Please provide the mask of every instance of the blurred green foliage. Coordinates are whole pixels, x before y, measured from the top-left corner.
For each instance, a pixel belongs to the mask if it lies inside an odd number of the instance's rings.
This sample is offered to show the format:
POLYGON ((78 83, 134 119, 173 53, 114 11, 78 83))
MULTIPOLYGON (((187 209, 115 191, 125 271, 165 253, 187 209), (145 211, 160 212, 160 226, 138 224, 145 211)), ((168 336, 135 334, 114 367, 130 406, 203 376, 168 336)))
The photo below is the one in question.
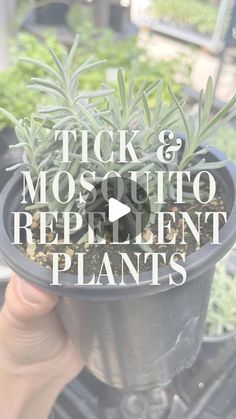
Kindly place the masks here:
MULTIPOLYGON (((225 266, 225 261, 223 260, 217 264, 215 278, 213 282, 212 292, 209 306, 206 326, 208 335, 220 335, 233 330, 236 328, 236 277, 232 278, 226 271, 225 266)), ((229 159, 236 163, 236 130, 233 126, 228 124, 227 126, 219 129, 213 136, 209 138, 208 143, 213 146, 223 151, 229 159)))
POLYGON ((213 283, 210 301, 209 305, 207 318, 206 329, 207 335, 214 336, 219 336, 232 331, 236 328, 236 278, 229 275, 226 271, 226 269, 223 261, 217 265, 215 277, 213 283))
MULTIPOLYGON (((32 65, 26 64, 17 59, 20 56, 25 56, 37 59, 44 59, 47 64, 52 65, 53 61, 46 45, 52 47, 59 55, 63 50, 63 46, 58 42, 54 36, 50 35, 46 36, 44 43, 40 42, 37 38, 27 33, 21 32, 10 44, 11 55, 13 58, 13 62, 11 67, 7 70, 0 73, 0 107, 5 108, 19 119, 35 111, 38 104, 43 102, 44 98, 40 93, 30 91, 25 87, 29 84, 31 77, 40 77, 44 75, 44 71, 37 69, 32 65)), ((0 117, 0 129, 9 126, 9 119, 8 121, 1 112, 0 117)))
POLYGON ((176 82, 176 75, 181 73, 181 80, 189 81, 190 67, 185 57, 181 56, 177 59, 171 61, 157 60, 149 57, 145 49, 139 46, 137 36, 123 37, 119 37, 108 29, 99 30, 95 27, 93 22, 92 7, 86 7, 76 4, 70 8, 67 19, 69 25, 74 32, 81 34, 80 55, 80 61, 86 60, 89 56, 93 55, 98 59, 107 59, 107 65, 101 68, 99 72, 94 72, 84 76, 81 80, 81 88, 94 90, 99 84, 105 80, 112 84, 112 79, 116 80, 115 71, 118 67, 124 67, 126 74, 128 80, 132 67, 135 66, 135 76, 137 85, 141 85, 143 82, 147 81, 151 83, 159 78, 163 78, 165 82, 164 99, 168 101, 167 83, 171 83, 173 89, 176 94, 180 93, 183 86, 176 82), (111 69, 115 69, 113 78, 112 73, 111 69))
POLYGON ((199 32, 203 34, 212 34, 214 30, 218 13, 218 3, 214 0, 166 0, 162 1, 158 0, 153 0, 153 4, 152 9, 157 16, 161 19, 165 19, 166 21, 170 21, 181 25, 187 25, 194 28, 199 32))
MULTIPOLYGON (((232 160, 235 164, 236 162, 236 128, 230 123, 227 124, 217 129, 207 140, 203 141, 205 143, 222 151, 226 155, 227 159, 232 160)), ((177 132, 183 132, 184 130, 184 126, 182 122, 183 121, 178 121, 174 126, 174 130, 177 132)))
MULTIPOLYGON (((173 90, 178 94, 182 91, 182 85, 176 82, 176 75, 181 73, 181 80, 188 80, 190 72, 190 67, 182 56, 178 60, 166 61, 151 60, 145 50, 137 45, 137 35, 125 38, 117 38, 111 30, 107 29, 100 32, 94 27, 91 8, 76 4, 70 8, 68 20, 70 27, 76 32, 81 33, 81 42, 78 57, 78 65, 93 55, 99 60, 107 59, 107 64, 100 68, 84 75, 80 81, 80 89, 96 90, 102 82, 106 81, 111 85, 116 83, 116 72, 118 67, 123 67, 126 71, 126 75, 128 80, 133 64, 135 68, 135 75, 138 86, 147 81, 151 83, 159 78, 163 78, 166 83, 164 94, 164 99, 168 101, 167 83, 171 82, 173 90)), ((43 41, 26 32, 20 32, 10 43, 10 50, 13 62, 9 69, 0 73, 0 107, 6 109, 18 119, 33 112, 37 106, 43 104, 45 100, 44 95, 28 90, 26 87, 32 77, 44 77, 43 69, 36 68, 32 65, 26 64, 16 58, 22 56, 40 60, 42 56, 46 64, 53 65, 53 60, 47 48, 49 46, 60 56, 65 48, 52 34, 46 34, 43 41)), ((9 122, 1 113, 0 118, 0 129, 9 126, 9 122)))
POLYGON ((226 154, 227 158, 235 162, 236 164, 236 130, 233 126, 228 124, 226 127, 223 127, 217 130, 213 136, 209 138, 208 143, 213 146, 221 150, 226 154))

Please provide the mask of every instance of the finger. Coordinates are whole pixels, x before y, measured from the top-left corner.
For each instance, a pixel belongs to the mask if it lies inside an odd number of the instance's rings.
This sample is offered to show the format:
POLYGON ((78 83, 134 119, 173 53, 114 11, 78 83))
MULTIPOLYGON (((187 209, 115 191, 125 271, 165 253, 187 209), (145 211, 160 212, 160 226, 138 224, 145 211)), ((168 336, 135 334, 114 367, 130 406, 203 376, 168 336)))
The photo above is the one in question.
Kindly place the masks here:
POLYGON ((3 310, 7 310, 12 317, 18 320, 26 321, 27 319, 31 320, 34 318, 40 317, 45 315, 48 313, 54 308, 58 301, 57 295, 49 294, 34 286, 33 286, 17 276, 18 275, 14 274, 13 275, 10 282, 7 287, 5 299, 5 304, 3 310))

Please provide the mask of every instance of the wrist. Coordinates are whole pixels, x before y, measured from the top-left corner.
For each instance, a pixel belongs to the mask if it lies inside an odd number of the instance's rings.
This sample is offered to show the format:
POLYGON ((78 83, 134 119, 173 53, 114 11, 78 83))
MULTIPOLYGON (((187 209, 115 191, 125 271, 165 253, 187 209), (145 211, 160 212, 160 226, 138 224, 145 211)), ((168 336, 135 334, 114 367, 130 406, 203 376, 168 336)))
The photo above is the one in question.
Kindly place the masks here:
POLYGON ((47 419, 56 399, 65 384, 60 382, 60 380, 44 380, 44 385, 40 376, 36 380, 36 377, 23 377, 16 374, 10 374, 0 370, 0 386, 1 390, 0 395, 0 403, 1 419, 47 419))

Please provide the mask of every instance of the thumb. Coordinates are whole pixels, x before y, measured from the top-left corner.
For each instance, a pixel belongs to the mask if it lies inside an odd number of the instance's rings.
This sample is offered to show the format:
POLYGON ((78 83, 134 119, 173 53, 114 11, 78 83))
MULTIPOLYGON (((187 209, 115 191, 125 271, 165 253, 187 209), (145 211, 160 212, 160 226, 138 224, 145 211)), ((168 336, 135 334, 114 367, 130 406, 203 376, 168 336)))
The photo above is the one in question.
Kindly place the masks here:
POLYGON ((0 349, 5 347, 5 352, 14 359, 25 362, 34 362, 52 357, 64 347, 67 339, 64 329, 58 316, 54 309, 59 297, 49 294, 29 284, 14 274, 7 288, 5 302, 0 315, 0 339, 1 337, 0 349))
POLYGON ((19 277, 15 274, 13 274, 12 278, 6 290, 5 302, 3 310, 11 319, 11 321, 22 322, 26 322, 43 316, 47 314, 54 308, 58 301, 58 297, 52 294, 48 294, 36 287, 31 285, 19 277))

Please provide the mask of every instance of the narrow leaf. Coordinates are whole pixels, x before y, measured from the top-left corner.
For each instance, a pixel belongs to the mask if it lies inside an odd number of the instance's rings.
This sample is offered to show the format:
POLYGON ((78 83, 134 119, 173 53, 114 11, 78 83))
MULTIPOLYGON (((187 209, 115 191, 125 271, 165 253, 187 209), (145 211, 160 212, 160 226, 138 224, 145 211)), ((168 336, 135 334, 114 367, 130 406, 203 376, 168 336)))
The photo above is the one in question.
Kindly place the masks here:
POLYGON ((211 77, 209 77, 207 83, 206 90, 205 90, 203 106, 202 120, 202 124, 205 125, 207 122, 212 105, 213 99, 213 82, 211 77))
POLYGON ((234 105, 235 105, 236 101, 236 95, 234 95, 228 103, 213 117, 209 123, 201 133, 202 136, 204 136, 204 132, 205 133, 211 128, 219 121, 227 115, 227 114, 234 105))
POLYGON ((62 79, 65 80, 65 76, 63 67, 59 59, 53 50, 49 47, 48 49, 49 49, 51 55, 54 60, 54 61, 56 64, 62 76, 62 79))
POLYGON ((77 106, 81 112, 86 118, 89 122, 95 133, 98 133, 100 130, 100 128, 98 124, 97 123, 96 119, 92 116, 90 112, 88 112, 84 106, 79 102, 77 102, 77 106))
POLYGON ((148 124, 151 128, 151 114, 146 94, 144 92, 143 97, 143 102, 145 114, 147 121, 148 124))
POLYGON ((100 90, 88 92, 82 93, 78 96, 75 99, 75 101, 82 99, 86 99, 87 98, 92 99, 97 97, 101 97, 111 95, 114 91, 114 89, 111 89, 107 90, 100 90))
POLYGON ((33 59, 25 57, 20 57, 19 60, 26 63, 34 65, 41 68, 47 72, 51 74, 57 78, 57 79, 61 80, 60 74, 51 67, 45 63, 38 60, 33 59))
POLYGON ((229 162, 229 160, 223 160, 225 161, 213 162, 200 162, 197 164, 193 166, 188 167, 188 170, 191 171, 211 170, 222 168, 226 166, 229 162))
POLYGON ((122 105, 123 109, 123 114, 126 115, 127 104, 126 103, 126 95, 125 86, 124 73, 122 69, 120 68, 119 67, 117 75, 118 79, 119 88, 121 100, 122 105))
POLYGON ((90 63, 86 65, 80 67, 76 70, 71 79, 71 83, 75 82, 74 81, 82 72, 93 69, 105 64, 106 62, 106 60, 100 60, 102 61, 93 62, 95 63, 90 63))
POLYGON ((78 33, 75 37, 74 41, 68 56, 68 66, 70 67, 71 64, 74 58, 78 48, 79 45, 80 37, 78 33))
POLYGON ((169 91, 171 96, 173 99, 177 107, 178 108, 182 118, 186 132, 186 138, 188 147, 189 147, 191 143, 190 130, 188 124, 187 118, 186 118, 183 110, 181 104, 180 106, 179 102, 176 97, 169 84, 168 89, 169 91))

